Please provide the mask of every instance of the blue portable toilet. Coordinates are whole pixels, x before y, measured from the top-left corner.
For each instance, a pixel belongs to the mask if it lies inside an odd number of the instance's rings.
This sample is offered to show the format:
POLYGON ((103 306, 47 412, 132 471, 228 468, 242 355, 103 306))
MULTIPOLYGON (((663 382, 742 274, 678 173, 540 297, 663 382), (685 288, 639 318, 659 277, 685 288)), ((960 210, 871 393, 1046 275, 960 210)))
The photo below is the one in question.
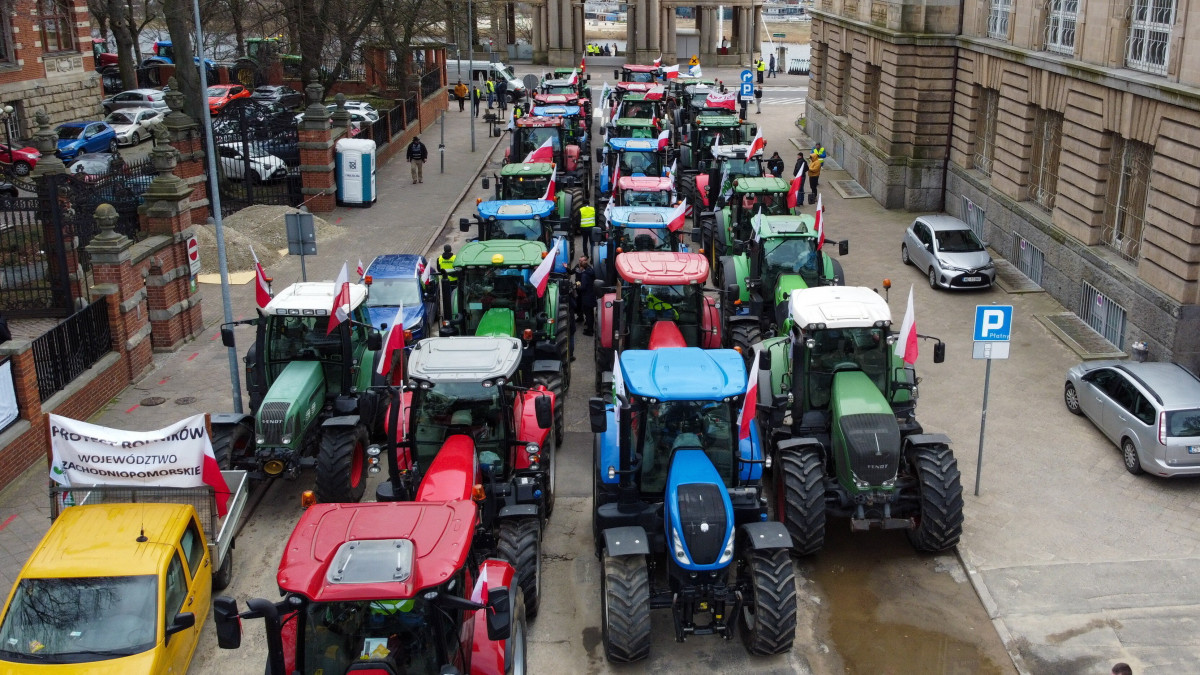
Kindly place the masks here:
POLYGON ((376 185, 376 142, 368 139, 340 139, 336 145, 336 200, 339 205, 352 206, 370 206, 375 203, 377 198, 376 185))

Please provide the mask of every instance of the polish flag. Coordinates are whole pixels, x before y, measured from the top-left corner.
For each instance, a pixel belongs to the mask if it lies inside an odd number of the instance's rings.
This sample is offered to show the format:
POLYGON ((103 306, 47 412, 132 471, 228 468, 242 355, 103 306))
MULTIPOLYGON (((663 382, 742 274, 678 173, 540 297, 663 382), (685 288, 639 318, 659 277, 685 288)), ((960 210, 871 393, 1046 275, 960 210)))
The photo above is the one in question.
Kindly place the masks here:
POLYGON ((680 77, 680 68, 678 64, 666 67, 662 69, 662 73, 665 79, 674 79, 680 77))
POLYGON ((658 136, 658 149, 661 150, 665 149, 669 145, 670 129, 663 129, 658 136))
POLYGON ((552 269, 559 251, 559 248, 563 240, 561 238, 556 240, 554 245, 539 265, 530 276, 530 283, 536 286, 538 298, 543 297, 548 284, 549 275, 552 269))
POLYGON ((573 70, 571 75, 568 79, 568 84, 573 85, 577 85, 579 78, 579 73, 578 69, 573 70))
POLYGON ((488 566, 483 564, 480 576, 476 581, 475 587, 472 592, 471 600, 477 603, 486 605, 488 600, 488 585, 487 574, 488 566))
POLYGON ((677 172, 677 167, 678 157, 673 162, 667 173, 665 177, 669 178, 673 180, 677 172))
POLYGON ((706 97, 705 104, 707 108, 723 108, 732 111, 736 111, 736 95, 732 94, 709 93, 706 97))
POLYGON ((751 430, 751 423, 755 416, 758 398, 759 360, 761 352, 756 349, 754 359, 749 374, 747 390, 739 417, 739 432, 738 437, 739 441, 749 439, 751 430))
POLYGON ((606 221, 611 220, 611 216, 614 205, 613 193, 610 193, 610 198, 606 207, 603 214, 606 221))
POLYGON ((421 285, 423 286, 428 284, 431 278, 431 266, 425 262, 418 263, 418 271, 421 285))
POLYGON ((746 156, 749 158, 761 153, 765 150, 765 140, 762 134, 762 126, 759 124, 756 135, 753 139, 746 156))
POLYGON ((210 440, 204 443, 204 452, 202 462, 202 473, 201 478, 204 483, 212 487, 219 517, 224 517, 228 512, 228 501, 231 491, 221 472, 220 467, 215 456, 210 440))
POLYGON ((581 56, 581 61, 578 70, 581 72, 586 72, 586 55, 581 56))
POLYGON ((551 165, 554 166, 545 194, 540 198, 543 200, 554 201, 556 193, 556 165, 551 165))
POLYGON ((365 269, 361 260, 359 258, 356 269, 356 274, 362 278, 365 276, 365 269))
POLYGON ((667 227, 671 232, 675 232, 682 228, 685 221, 687 210, 687 203, 681 200, 668 215, 667 227))
POLYGON ((795 209, 802 202, 804 178, 803 166, 800 171, 796 173, 791 183, 787 196, 787 205, 789 209, 795 209))
POLYGON ((896 356, 901 357, 907 364, 915 365, 918 355, 918 339, 914 313, 913 290, 911 284, 907 307, 899 333, 894 352, 896 356))
POLYGON ((344 262, 334 286, 336 290, 327 331, 327 335, 331 334, 336 326, 347 319, 349 315, 350 293, 348 274, 348 265, 344 262))
POLYGON ((816 247, 818 251, 822 248, 825 238, 823 222, 823 215, 822 198, 819 194, 814 215, 814 230, 818 239, 816 247))
POLYGON ((270 281, 255 254, 252 245, 250 248, 255 267, 256 291, 256 304, 259 309, 265 310, 267 306, 272 298, 270 287, 270 281))
POLYGON ((661 66, 662 57, 661 56, 657 58, 653 61, 653 66, 657 67, 661 66))
POLYGON ((548 138, 543 144, 533 151, 528 154, 523 161, 525 163, 552 163, 554 159, 553 138, 548 138))
POLYGON ((380 359, 377 371, 380 376, 387 376, 393 367, 393 361, 397 352, 402 352, 404 345, 403 303, 398 308, 392 323, 388 329, 383 344, 383 352, 380 359))
POLYGON ((647 90, 644 95, 644 100, 652 101, 655 100, 661 100, 665 95, 666 91, 664 86, 660 84, 661 85, 654 85, 647 90))

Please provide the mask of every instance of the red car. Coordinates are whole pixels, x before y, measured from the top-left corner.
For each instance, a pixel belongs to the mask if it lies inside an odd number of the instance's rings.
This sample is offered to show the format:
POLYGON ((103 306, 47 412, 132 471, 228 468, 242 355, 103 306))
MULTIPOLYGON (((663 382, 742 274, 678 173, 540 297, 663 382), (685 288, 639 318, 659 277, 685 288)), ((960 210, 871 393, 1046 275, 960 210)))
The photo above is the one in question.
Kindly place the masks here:
POLYGON ((239 84, 227 84, 225 85, 213 85, 208 87, 207 94, 210 113, 215 115, 220 113, 229 103, 235 100, 244 98, 249 99, 251 96, 251 91, 244 86, 239 84))
POLYGON ((8 164, 12 165, 13 171, 17 176, 25 176, 29 174, 36 165, 38 160, 41 156, 39 151, 32 147, 20 148, 11 148, 8 146, 0 143, 0 163, 8 164))

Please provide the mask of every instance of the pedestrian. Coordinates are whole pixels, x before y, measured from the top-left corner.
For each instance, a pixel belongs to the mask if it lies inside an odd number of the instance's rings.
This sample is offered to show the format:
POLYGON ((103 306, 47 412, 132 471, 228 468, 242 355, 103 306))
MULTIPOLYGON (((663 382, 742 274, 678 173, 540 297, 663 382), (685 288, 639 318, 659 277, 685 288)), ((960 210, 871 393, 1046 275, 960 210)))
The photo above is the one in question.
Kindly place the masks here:
POLYGON ((595 307, 594 283, 596 279, 596 275, 587 255, 581 255, 577 264, 572 268, 571 273, 575 275, 576 304, 575 315, 584 322, 583 335, 588 336, 594 335, 595 307))
POLYGON ((459 80, 454 88, 454 93, 458 101, 459 109, 460 112, 464 111, 465 104, 468 94, 467 86, 460 80, 459 80))
POLYGON ((820 173, 824 159, 824 148, 818 145, 813 150, 807 161, 809 182, 811 193, 809 197, 809 204, 814 204, 817 199, 818 186, 820 173))
POLYGON ((487 96, 488 108, 489 110, 493 109, 493 105, 495 100, 495 83, 492 77, 488 75, 485 85, 485 89, 487 96))
POLYGON ((579 227, 582 241, 581 242, 584 253, 589 256, 592 254, 592 241, 591 237, 595 227, 595 213, 596 209, 590 205, 584 205, 580 210, 580 218, 579 227))
POLYGON ((768 77, 777 77, 776 58, 774 54, 769 55, 768 73, 768 77))
MULTIPOLYGON (((756 105, 756 114, 761 114, 761 105, 763 94, 763 90, 761 86, 755 88, 754 94, 756 105)), ((760 72, 760 81, 761 79, 761 70, 760 72)))
POLYGON ((452 294, 458 278, 450 273, 456 268, 456 255, 453 253, 450 244, 444 245, 443 253, 439 255, 437 260, 439 271, 442 277, 444 287, 442 291, 443 297, 447 297, 447 294, 452 294))
POLYGON ((794 167, 793 173, 793 177, 800 176, 802 181, 800 187, 799 194, 797 200, 797 206, 804 203, 803 177, 808 173, 808 164, 803 151, 797 152, 797 160, 794 167))
POLYGON ((612 56, 617 56, 618 54, 618 48, 616 43, 612 43, 612 56))
POLYGON ((478 85, 473 83, 471 90, 473 116, 478 118, 481 98, 481 93, 478 85))
POLYGON ((763 84, 766 67, 765 61, 760 56, 756 63, 757 75, 757 84, 763 84))
POLYGON ((767 162, 768 171, 775 177, 781 177, 784 167, 784 163, 778 152, 776 150, 767 162))
POLYGON ((506 78, 500 77, 496 83, 495 90, 498 106, 501 111, 506 111, 508 99, 507 92, 508 84, 506 78))
POLYGON ((423 165, 428 157, 428 151, 426 146, 420 141, 419 137, 414 137, 406 152, 406 157, 410 164, 411 175, 413 184, 423 183, 423 165))
POLYGON ((1123 662, 1120 662, 1112 666, 1111 671, 1111 675, 1133 675, 1132 668, 1127 664, 1123 662))

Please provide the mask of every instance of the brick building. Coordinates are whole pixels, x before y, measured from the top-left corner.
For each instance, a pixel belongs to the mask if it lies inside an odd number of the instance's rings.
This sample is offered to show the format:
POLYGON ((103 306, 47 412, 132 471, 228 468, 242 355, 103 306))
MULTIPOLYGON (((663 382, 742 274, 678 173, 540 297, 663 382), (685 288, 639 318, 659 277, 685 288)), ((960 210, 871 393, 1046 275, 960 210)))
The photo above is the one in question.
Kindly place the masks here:
POLYGON ((44 107, 53 125, 70 120, 95 118, 99 115, 102 90, 99 76, 95 71, 91 46, 90 18, 85 0, 0 0, 0 101, 0 105, 13 105, 14 113, 9 122, 9 132, 12 138, 29 138, 32 134, 32 118, 35 111, 44 107))
POLYGON ((954 4, 920 0, 818 0, 814 9, 812 73, 807 111, 809 133, 884 206, 928 212, 943 209, 971 223, 990 245, 1117 347, 1126 351, 1134 340, 1147 340, 1153 359, 1173 359, 1200 369, 1200 68, 1200 48, 1187 24, 1190 6, 1179 0, 963 0, 954 4))

